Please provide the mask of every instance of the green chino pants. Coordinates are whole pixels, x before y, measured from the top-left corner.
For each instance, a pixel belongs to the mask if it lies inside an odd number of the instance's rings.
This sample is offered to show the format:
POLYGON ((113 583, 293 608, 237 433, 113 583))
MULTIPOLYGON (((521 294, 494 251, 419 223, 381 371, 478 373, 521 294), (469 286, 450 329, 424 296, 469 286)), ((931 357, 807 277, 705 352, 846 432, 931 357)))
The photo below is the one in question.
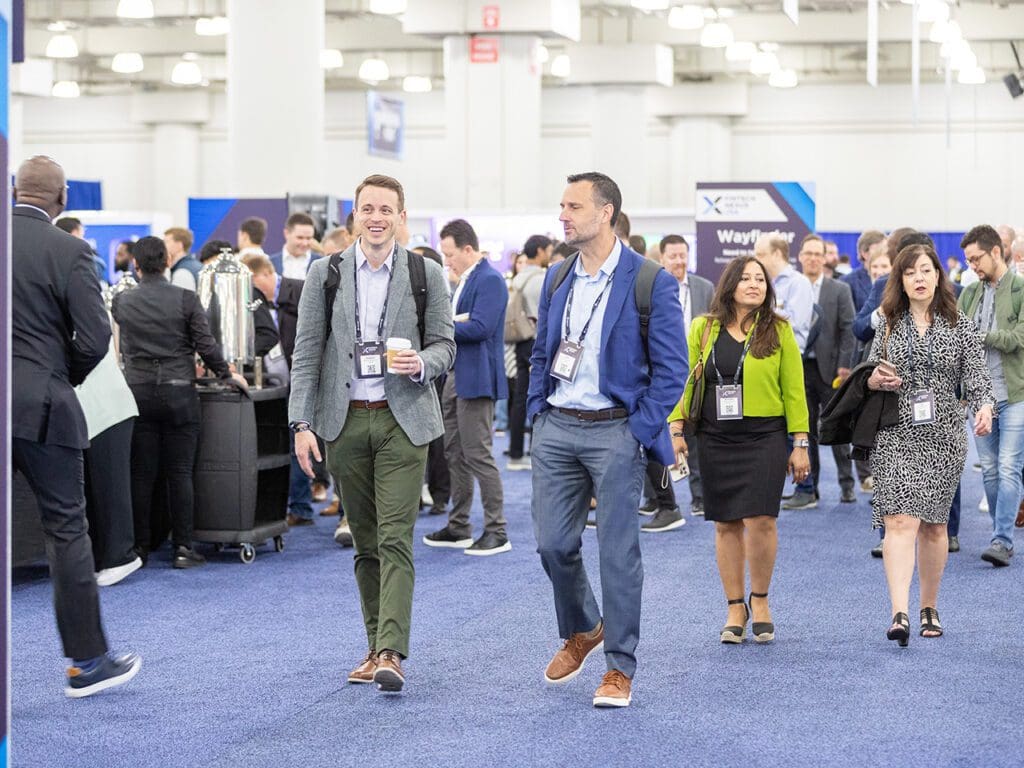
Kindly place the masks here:
POLYGON ((345 425, 338 439, 328 444, 328 464, 341 489, 341 498, 354 540, 354 566, 369 647, 378 651, 389 649, 408 656, 414 582, 413 537, 426 461, 427 446, 414 446, 388 409, 372 410, 354 409, 348 413, 345 425))

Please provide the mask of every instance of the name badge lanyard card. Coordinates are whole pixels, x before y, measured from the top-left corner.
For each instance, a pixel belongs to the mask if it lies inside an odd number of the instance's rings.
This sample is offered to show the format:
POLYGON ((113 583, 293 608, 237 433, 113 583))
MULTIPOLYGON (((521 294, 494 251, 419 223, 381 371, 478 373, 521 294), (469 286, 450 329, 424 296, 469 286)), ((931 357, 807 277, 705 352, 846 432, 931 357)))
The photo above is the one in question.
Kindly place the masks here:
POLYGON ((723 378, 717 366, 715 350, 715 345, 712 345, 710 361, 718 382, 715 389, 716 395, 716 413, 719 421, 730 420, 738 420, 743 418, 742 391, 742 373, 743 365, 751 344, 753 331, 747 335, 737 366, 735 373, 730 384, 722 384, 723 378))
MULTIPOLYGON (((934 391, 931 385, 934 368, 933 351, 934 338, 930 329, 926 331, 927 345, 927 370, 925 376, 925 386, 917 388, 911 395, 911 412, 913 425, 921 425, 930 424, 935 421, 935 404, 934 391)), ((908 312, 906 322, 908 337, 908 362, 910 370, 912 384, 917 387, 917 372, 914 351, 916 330, 908 312)))
POLYGON ((356 276, 355 305, 355 318, 357 378, 361 379, 378 378, 383 377, 386 366, 386 353, 383 336, 387 310, 390 294, 390 287, 393 270, 389 271, 387 290, 377 328, 377 342, 363 342, 360 313, 358 275, 356 276))
POLYGON ((564 331, 563 338, 557 350, 551 373, 553 377, 568 383, 573 382, 578 372, 582 359, 583 346, 593 319, 600 304, 612 283, 616 270, 612 270, 591 309, 590 314, 576 342, 571 341, 571 316, 575 285, 575 277, 571 283, 564 318, 564 331))

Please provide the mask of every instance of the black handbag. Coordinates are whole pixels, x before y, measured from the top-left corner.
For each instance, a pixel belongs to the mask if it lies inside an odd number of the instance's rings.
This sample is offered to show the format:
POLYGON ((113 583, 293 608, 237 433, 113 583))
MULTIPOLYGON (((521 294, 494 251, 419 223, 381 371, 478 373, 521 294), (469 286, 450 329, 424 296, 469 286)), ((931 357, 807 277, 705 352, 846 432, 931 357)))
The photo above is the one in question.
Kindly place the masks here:
POLYGON ((697 361, 690 374, 690 383, 692 383, 692 392, 690 406, 684 418, 684 428, 694 427, 699 422, 701 414, 705 388, 704 383, 704 365, 703 361, 705 350, 710 334, 712 322, 709 318, 702 335, 697 361))

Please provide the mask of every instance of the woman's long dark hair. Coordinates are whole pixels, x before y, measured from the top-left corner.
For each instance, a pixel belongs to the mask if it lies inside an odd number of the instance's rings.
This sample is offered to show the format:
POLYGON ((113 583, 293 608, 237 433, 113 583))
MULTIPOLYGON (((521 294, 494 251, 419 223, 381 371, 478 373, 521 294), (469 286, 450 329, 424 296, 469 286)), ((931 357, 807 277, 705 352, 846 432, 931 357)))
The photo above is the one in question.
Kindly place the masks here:
POLYGON ((911 244, 900 250, 892 266, 892 270, 885 287, 881 304, 881 311, 890 330, 904 313, 909 311, 909 298, 903 288, 903 275, 905 270, 912 269, 919 258, 923 255, 928 257, 932 263, 938 278, 938 283, 929 309, 933 317, 942 316, 950 326, 956 326, 958 315, 957 306, 950 281, 945 271, 941 266, 935 250, 927 245, 919 244, 911 244))
POLYGON ((707 316, 720 322, 723 328, 736 321, 738 314, 735 301, 735 293, 747 264, 756 263, 764 274, 766 287, 765 298, 761 306, 745 318, 741 329, 746 333, 757 319, 751 340, 750 353, 756 358, 762 359, 771 355, 780 345, 777 323, 787 321, 775 313, 775 295, 771 279, 761 263, 753 256, 734 258, 725 268, 716 288, 707 316))

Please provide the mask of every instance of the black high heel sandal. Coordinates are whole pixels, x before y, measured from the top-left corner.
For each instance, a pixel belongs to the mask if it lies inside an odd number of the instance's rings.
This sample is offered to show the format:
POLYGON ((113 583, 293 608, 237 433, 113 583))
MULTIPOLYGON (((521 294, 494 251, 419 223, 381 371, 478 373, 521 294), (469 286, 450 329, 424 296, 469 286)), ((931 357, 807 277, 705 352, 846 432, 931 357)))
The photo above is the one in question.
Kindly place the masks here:
POLYGON ((732 625, 728 625, 723 628, 720 635, 720 642, 726 644, 739 644, 743 642, 745 631, 746 622, 749 620, 750 614, 749 610, 743 598, 739 598, 726 601, 728 605, 742 604, 746 613, 743 626, 732 625))
MULTIPOLYGON (((752 632, 755 642, 762 643, 767 643, 772 642, 775 638, 774 626, 773 622, 755 622, 752 623, 752 632)), ((748 615, 753 616, 752 602, 752 598, 756 597, 761 598, 768 598, 768 593, 755 593, 751 592, 748 601, 748 615)))
POLYGON ((900 647, 908 647, 910 632, 909 618, 906 613, 900 612, 894 615, 891 625, 886 634, 888 639, 897 641, 900 647))
POLYGON ((920 615, 921 624, 920 629, 920 636, 928 638, 935 638, 943 636, 943 631, 937 610, 932 607, 921 608, 920 615), (938 634, 926 635, 925 632, 934 632, 938 634))

